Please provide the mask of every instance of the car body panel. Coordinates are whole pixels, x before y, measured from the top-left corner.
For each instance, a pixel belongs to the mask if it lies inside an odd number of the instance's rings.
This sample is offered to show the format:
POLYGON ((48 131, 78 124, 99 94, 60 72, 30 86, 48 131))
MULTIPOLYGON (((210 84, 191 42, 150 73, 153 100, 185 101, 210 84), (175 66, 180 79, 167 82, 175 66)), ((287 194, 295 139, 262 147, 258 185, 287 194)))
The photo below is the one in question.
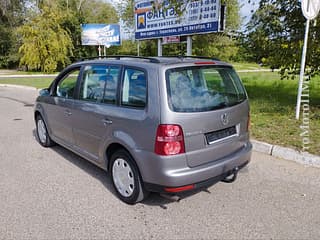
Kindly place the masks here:
MULTIPOLYGON (((176 187, 203 181, 230 171, 235 168, 243 165, 250 161, 252 146, 249 140, 248 124, 249 118, 249 103, 247 99, 239 104, 211 111, 195 112, 175 112, 170 107, 167 88, 166 73, 168 69, 195 66, 195 61, 180 61, 176 59, 164 58, 163 63, 158 63, 141 60, 132 61, 132 59, 116 60, 112 59, 104 60, 85 61, 72 65, 62 72, 51 85, 50 90, 51 96, 41 96, 37 98, 35 110, 43 116, 48 128, 49 133, 53 140, 108 171, 109 158, 107 154, 109 147, 115 144, 121 146, 129 152, 137 164, 143 181, 150 185, 158 185, 172 187, 176 187), (118 84, 117 93, 118 101, 114 104, 107 104, 99 102, 90 102, 79 99, 81 75, 84 67, 91 64, 121 65, 122 72, 118 84), (121 105, 120 98, 124 84, 124 72, 126 68, 133 68, 145 72, 147 84, 147 101, 145 107, 138 108, 121 105), (172 156, 161 156, 154 153, 157 128, 161 124, 176 124, 182 127, 185 147, 185 153, 172 156), (81 67, 74 99, 64 99, 53 95, 55 87, 60 79, 71 70, 81 67), (207 134, 234 127, 237 133, 213 142, 208 141, 207 134), (224 122, 224 116, 228 121, 224 122)), ((232 68, 227 63, 215 62, 214 64, 223 67, 232 68)))

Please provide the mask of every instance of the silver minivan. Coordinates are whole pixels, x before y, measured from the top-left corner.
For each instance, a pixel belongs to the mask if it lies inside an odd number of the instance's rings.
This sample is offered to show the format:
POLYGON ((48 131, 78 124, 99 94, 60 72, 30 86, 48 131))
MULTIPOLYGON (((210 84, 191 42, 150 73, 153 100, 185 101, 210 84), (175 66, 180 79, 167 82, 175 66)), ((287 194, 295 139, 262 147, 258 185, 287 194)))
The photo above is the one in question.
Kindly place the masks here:
POLYGON ((132 204, 143 200, 150 191, 174 194, 208 186, 219 181, 231 182, 235 180, 238 171, 250 161, 252 146, 249 140, 249 106, 247 94, 238 76, 232 66, 226 63, 208 58, 192 57, 151 57, 112 56, 101 59, 82 61, 71 65, 62 71, 47 89, 42 89, 36 101, 34 114, 37 135, 41 146, 48 147, 56 143, 74 152, 109 172, 118 197, 125 202, 132 204))

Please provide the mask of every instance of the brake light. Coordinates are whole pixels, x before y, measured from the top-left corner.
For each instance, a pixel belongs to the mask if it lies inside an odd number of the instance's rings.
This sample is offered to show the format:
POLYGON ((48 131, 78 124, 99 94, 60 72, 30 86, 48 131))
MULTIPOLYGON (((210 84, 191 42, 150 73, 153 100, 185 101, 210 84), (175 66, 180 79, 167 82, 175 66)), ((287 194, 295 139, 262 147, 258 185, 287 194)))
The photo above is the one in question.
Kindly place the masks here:
POLYGON ((159 125, 157 129, 156 139, 155 144, 155 153, 159 155, 174 155, 178 154, 185 153, 185 146, 184 141, 183 132, 182 128, 178 125, 169 125, 165 124, 167 125, 159 125))

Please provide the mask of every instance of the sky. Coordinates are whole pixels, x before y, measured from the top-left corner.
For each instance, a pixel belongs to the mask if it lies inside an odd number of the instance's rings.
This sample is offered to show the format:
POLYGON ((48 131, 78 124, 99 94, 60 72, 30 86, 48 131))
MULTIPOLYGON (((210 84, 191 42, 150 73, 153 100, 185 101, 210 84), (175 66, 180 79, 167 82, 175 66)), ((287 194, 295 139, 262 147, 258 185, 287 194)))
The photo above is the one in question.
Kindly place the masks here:
POLYGON ((259 0, 253 1, 253 3, 248 4, 248 0, 238 0, 241 7, 240 11, 240 15, 242 19, 242 29, 244 28, 246 23, 250 20, 253 11, 254 12, 259 6, 259 0))

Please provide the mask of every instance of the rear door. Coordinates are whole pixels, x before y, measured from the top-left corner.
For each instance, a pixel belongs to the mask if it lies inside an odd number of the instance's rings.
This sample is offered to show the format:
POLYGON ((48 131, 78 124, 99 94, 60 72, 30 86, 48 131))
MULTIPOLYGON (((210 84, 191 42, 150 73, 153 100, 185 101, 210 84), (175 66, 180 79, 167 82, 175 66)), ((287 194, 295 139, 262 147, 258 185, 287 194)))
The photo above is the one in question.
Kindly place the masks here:
POLYGON ((168 92, 169 104, 170 108, 174 112, 171 117, 174 122, 180 124, 184 132, 186 153, 188 165, 192 167, 221 159, 238 151, 245 145, 248 137, 247 126, 249 110, 246 93, 238 77, 233 69, 228 67, 206 66, 194 66, 168 70, 166 75, 168 92))
POLYGON ((107 138, 110 133, 113 121, 112 113, 117 109, 117 88, 121 70, 121 66, 98 65, 94 64, 85 66, 83 72, 80 84, 80 90, 78 99, 74 102, 73 127, 75 142, 77 148, 92 159, 98 161, 100 149, 103 144, 103 140, 107 138))

